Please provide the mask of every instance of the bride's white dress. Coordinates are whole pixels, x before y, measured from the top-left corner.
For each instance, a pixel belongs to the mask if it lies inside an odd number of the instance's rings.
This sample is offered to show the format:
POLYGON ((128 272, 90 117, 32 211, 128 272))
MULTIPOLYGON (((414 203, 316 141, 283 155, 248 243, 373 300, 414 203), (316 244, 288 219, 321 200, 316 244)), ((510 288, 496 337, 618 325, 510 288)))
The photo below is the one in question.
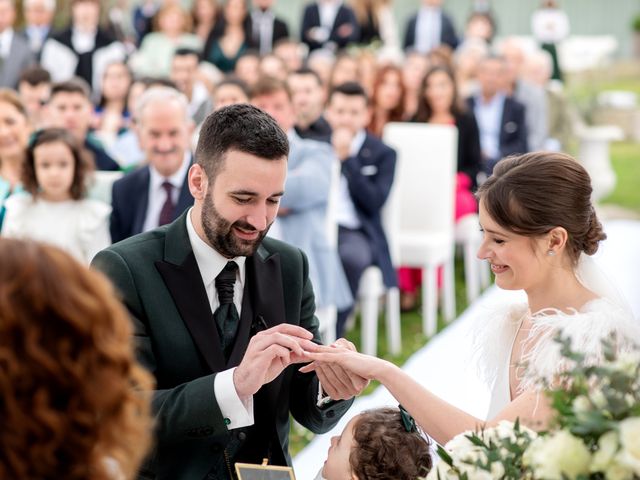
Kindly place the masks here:
MULTIPOLYGON (((640 325, 629 312, 608 299, 599 298, 586 303, 580 310, 573 313, 565 313, 554 310, 539 312, 532 316, 533 326, 528 338, 532 343, 532 348, 523 360, 527 363, 526 370, 520 382, 520 391, 535 387, 535 383, 538 378, 551 378, 567 366, 560 353, 560 346, 554 339, 558 333, 571 338, 573 349, 586 354, 588 363, 597 363, 603 359, 602 340, 615 333, 620 350, 625 350, 640 342, 640 325)), ((522 322, 529 313, 527 304, 505 307, 491 315, 491 319, 482 323, 475 336, 475 354, 480 376, 487 382, 491 390, 490 402, 487 419, 492 419, 512 401, 509 380, 510 362, 515 339, 522 322)))

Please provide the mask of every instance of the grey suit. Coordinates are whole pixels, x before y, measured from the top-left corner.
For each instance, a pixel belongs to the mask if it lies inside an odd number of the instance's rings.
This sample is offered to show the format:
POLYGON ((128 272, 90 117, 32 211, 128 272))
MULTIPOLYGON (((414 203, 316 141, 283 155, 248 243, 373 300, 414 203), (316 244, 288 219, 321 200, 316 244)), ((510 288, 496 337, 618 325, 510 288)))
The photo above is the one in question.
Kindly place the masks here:
POLYGON ((14 89, 17 87, 21 72, 28 67, 35 63, 35 58, 33 53, 30 48, 28 41, 25 37, 14 31, 8 56, 4 58, 0 70, 0 87, 12 88, 14 89))
POLYGON ((303 250, 308 255, 310 275, 316 297, 316 302, 319 307, 334 305, 341 309, 351 305, 352 299, 346 278, 336 248, 330 246, 326 236, 325 225, 330 187, 332 166, 337 160, 329 144, 301 138, 293 130, 289 133, 290 151, 288 159, 288 170, 284 196, 281 201, 281 208, 291 210, 288 215, 277 217, 283 240, 303 250))

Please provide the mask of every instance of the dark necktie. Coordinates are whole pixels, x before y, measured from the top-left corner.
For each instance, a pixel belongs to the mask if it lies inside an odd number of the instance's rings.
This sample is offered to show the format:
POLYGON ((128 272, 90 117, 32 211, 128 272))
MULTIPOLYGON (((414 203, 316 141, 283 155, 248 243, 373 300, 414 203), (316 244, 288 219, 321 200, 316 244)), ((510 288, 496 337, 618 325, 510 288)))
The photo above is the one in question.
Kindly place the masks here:
POLYGON ((239 322, 239 315, 237 310, 233 301, 234 295, 234 287, 238 266, 234 261, 229 261, 219 275, 215 278, 215 286, 218 296, 220 304, 214 313, 214 317, 221 342, 223 351, 227 360, 230 355, 236 334, 239 322))
POLYGON ((162 186, 166 192, 167 196, 165 202, 162 207, 159 218, 158 227, 169 223, 173 220, 172 219, 175 207, 172 196, 173 186, 170 182, 166 181, 162 183, 162 186))

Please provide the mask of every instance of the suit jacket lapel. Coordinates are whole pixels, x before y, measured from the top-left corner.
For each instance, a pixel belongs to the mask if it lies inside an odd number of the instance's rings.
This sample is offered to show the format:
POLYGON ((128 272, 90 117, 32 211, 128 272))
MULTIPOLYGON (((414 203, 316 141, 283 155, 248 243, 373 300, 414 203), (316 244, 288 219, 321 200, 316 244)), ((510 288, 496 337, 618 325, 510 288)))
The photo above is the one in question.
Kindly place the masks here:
POLYGON ((150 173, 149 168, 147 165, 141 176, 137 190, 133 195, 138 198, 135 202, 135 208, 133 222, 133 227, 132 235, 141 233, 143 230, 149 199, 149 193, 150 173))
POLYGON ((211 308, 197 263, 189 241, 186 226, 186 212, 168 227, 165 242, 165 256, 164 260, 156 262, 156 267, 161 275, 169 291, 181 317, 188 329, 196 345, 212 372, 217 372, 225 369, 225 359, 220 347, 221 343, 215 325, 211 308))

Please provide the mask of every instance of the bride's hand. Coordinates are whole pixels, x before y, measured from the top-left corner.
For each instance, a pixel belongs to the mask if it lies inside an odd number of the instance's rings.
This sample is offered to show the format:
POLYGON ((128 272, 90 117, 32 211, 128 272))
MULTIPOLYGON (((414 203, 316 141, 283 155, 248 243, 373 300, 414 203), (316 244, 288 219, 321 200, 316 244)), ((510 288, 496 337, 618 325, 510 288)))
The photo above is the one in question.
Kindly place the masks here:
POLYGON ((379 358, 367 355, 339 346, 325 347, 327 346, 319 346, 316 352, 306 352, 305 355, 314 362, 301 368, 300 371, 304 373, 318 370, 324 364, 334 365, 339 366, 350 373, 368 380, 379 379, 379 374, 387 362, 379 358))

